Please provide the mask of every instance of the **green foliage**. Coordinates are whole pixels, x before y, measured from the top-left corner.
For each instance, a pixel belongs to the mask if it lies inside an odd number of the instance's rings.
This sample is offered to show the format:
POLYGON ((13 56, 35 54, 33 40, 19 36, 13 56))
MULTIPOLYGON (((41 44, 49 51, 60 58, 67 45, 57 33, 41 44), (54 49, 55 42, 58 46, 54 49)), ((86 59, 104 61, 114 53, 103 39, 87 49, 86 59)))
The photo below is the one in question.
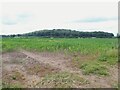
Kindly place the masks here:
POLYGON ((76 38, 80 37, 85 38, 91 37, 102 38, 111 38, 115 36, 111 33, 98 31, 99 32, 95 31, 97 32, 83 32, 72 30, 68 29, 70 30, 66 29, 54 29, 52 30, 44 30, 36 31, 24 34, 12 35, 7 35, 9 36, 3 35, 1 36, 6 37, 23 37, 21 36, 28 37, 34 37, 32 36, 37 37, 50 37, 65 38, 76 38))
POLYGON ((97 54, 104 53, 108 50, 112 48, 116 48, 117 43, 117 39, 107 39, 103 38, 103 39, 96 38, 90 39, 92 38, 82 38, 78 39, 72 38, 51 38, 53 39, 47 38, 3 38, 2 43, 2 51, 4 52, 11 51, 19 49, 22 49, 36 51, 45 51, 54 52, 59 51, 70 52, 74 53, 72 52, 80 52, 82 54, 97 54))
POLYGON ((100 61, 108 62, 109 64, 113 65, 117 63, 118 61, 118 51, 115 49, 111 49, 107 51, 106 52, 101 54, 98 59, 100 61))
POLYGON ((105 55, 101 55, 98 60, 101 61, 107 61, 107 57, 105 55))
POLYGON ((89 63, 85 63, 81 66, 81 70, 82 69, 84 74, 88 75, 91 74, 104 75, 104 76, 108 75, 108 73, 107 68, 103 65, 97 62, 87 62, 89 63))

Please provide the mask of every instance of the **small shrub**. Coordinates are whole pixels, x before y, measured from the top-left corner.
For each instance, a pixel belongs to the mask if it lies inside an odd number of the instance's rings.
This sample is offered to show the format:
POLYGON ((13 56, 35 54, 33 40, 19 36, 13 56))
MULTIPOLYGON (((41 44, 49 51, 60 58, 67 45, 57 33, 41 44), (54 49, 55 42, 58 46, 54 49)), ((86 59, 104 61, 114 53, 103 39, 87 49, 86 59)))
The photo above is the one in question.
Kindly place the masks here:
POLYGON ((14 76, 11 78, 14 80, 16 80, 16 77, 14 76))

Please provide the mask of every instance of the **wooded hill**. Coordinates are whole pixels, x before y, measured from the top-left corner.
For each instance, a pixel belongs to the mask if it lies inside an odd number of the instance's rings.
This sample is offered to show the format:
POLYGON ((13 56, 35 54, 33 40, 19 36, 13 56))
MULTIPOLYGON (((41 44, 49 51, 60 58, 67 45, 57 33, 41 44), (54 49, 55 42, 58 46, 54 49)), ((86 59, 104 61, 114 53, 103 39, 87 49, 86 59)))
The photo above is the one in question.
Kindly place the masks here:
POLYGON ((2 37, 46 37, 50 38, 48 37, 62 38, 80 38, 78 37, 83 38, 94 38, 92 37, 101 38, 110 38, 114 37, 114 34, 112 33, 98 31, 92 32, 82 32, 74 30, 62 29, 55 29, 51 30, 41 30, 28 33, 23 34, 11 35, 2 35, 2 37))

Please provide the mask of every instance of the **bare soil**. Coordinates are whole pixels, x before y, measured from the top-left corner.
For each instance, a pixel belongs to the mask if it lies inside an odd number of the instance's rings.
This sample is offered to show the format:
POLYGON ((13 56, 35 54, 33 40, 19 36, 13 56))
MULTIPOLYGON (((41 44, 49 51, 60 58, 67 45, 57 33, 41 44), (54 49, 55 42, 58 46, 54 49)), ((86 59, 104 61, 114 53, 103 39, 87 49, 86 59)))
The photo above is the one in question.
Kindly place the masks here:
MULTIPOLYGON (((114 84, 118 82, 118 70, 117 65, 113 67, 110 68, 110 72, 109 76, 104 77, 106 76, 87 75, 83 75, 82 71, 79 69, 75 67, 71 66, 71 56, 66 55, 63 53, 58 53, 40 52, 31 52, 23 50, 18 51, 20 52, 10 52, 4 53, 2 54, 3 66, 3 70, 2 74, 3 84, 7 84, 9 87, 10 83, 17 83, 21 85, 21 87, 25 87, 30 88, 37 87, 36 84, 40 82, 41 78, 47 75, 56 73, 61 72, 67 72, 75 74, 77 74, 82 77, 89 81, 90 82, 84 85, 73 87, 74 88, 78 87, 89 88, 110 88, 114 87, 114 84)), ((50 87, 48 84, 47 88, 50 87)), ((81 57, 84 58, 86 57, 81 57)))

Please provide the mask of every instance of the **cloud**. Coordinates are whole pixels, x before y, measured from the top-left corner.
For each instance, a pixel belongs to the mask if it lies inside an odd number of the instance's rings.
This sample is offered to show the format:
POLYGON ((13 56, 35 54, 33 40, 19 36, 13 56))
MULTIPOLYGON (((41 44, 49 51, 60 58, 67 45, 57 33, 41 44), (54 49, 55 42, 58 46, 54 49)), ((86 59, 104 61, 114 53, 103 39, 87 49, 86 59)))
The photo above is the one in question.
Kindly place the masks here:
POLYGON ((31 16, 32 15, 23 13, 18 15, 17 16, 17 20, 20 22, 25 22, 29 20, 31 16))
POLYGON ((17 24, 17 21, 13 18, 7 17, 3 17, 2 20, 2 24, 7 25, 13 25, 17 24))
POLYGON ((7 25, 15 25, 19 23, 23 23, 29 21, 30 17, 31 17, 31 15, 23 13, 21 14, 19 14, 15 16, 16 15, 10 16, 8 15, 2 18, 2 24, 7 25))
POLYGON ((80 23, 94 23, 95 21, 95 23, 99 22, 103 22, 116 20, 118 19, 116 17, 110 18, 98 17, 90 17, 92 18, 87 18, 79 20, 73 21, 77 23, 78 23, 82 22, 80 23))

